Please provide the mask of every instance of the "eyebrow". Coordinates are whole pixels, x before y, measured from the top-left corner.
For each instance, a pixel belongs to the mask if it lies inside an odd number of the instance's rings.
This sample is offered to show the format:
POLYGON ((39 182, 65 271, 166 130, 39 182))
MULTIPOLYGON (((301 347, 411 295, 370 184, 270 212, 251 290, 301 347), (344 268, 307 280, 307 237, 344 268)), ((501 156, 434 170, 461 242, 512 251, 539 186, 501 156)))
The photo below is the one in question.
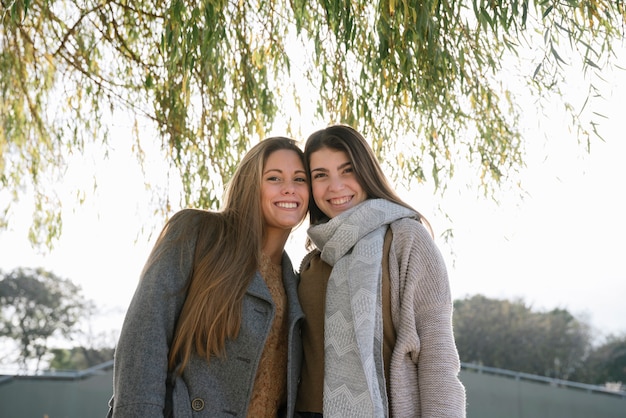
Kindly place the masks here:
MULTIPOLYGON (((269 168, 263 172, 263 175, 267 174, 271 172, 277 172, 282 174, 283 172, 283 170, 278 168, 269 168)), ((306 171, 304 170, 296 170, 295 173, 301 173, 306 174, 306 171)))
MULTIPOLYGON (((346 166, 350 166, 353 165, 352 162, 348 161, 338 166, 337 169, 340 169, 338 170, 345 168, 346 166)), ((319 172, 328 172, 329 170, 325 168, 314 168, 310 170, 312 171, 311 172, 321 171, 319 172)))

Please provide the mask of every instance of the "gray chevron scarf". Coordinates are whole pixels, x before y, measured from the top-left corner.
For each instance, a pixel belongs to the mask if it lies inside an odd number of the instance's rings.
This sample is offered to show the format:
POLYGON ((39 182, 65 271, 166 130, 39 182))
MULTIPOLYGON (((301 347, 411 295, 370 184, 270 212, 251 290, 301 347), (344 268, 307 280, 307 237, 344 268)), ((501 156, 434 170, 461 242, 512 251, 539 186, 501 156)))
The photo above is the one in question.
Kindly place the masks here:
POLYGON ((383 340, 381 287, 382 277, 382 252, 385 233, 389 224, 401 218, 418 216, 415 212, 384 199, 370 199, 322 224, 315 225, 309 228, 308 235, 321 252, 321 259, 333 267, 329 280, 326 295, 324 339, 325 353, 323 410, 324 418, 375 417, 388 417, 388 403, 384 378, 382 347, 383 340))

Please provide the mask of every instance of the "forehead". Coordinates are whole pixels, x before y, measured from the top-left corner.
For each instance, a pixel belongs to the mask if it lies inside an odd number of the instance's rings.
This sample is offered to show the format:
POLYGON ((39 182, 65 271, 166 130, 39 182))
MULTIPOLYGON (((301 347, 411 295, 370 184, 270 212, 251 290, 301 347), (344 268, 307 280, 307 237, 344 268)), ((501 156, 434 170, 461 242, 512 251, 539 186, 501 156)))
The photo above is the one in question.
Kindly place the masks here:
POLYGON ((314 169, 314 166, 323 166, 334 165, 338 163, 342 164, 346 162, 351 162, 349 157, 347 153, 343 150, 336 149, 325 147, 311 153, 309 159, 311 163, 311 168, 314 169))
POLYGON ((289 149, 278 149, 268 154, 265 160, 264 165, 264 170, 269 169, 280 169, 281 167, 288 166, 297 165, 303 167, 302 161, 300 155, 296 151, 289 149))

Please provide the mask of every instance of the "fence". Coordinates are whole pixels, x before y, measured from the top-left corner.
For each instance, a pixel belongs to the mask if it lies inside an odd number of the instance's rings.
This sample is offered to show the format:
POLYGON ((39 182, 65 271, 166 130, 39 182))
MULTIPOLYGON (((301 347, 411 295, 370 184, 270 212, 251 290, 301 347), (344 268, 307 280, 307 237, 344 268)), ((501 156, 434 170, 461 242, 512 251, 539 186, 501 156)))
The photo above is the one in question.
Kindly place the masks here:
MULTIPOLYGON (((482 366, 463 363, 460 377, 467 390, 467 418, 626 418, 626 391, 612 391, 602 386, 590 385, 482 366)), ((112 391, 112 361, 90 369, 81 371, 49 372, 33 375, 0 375, 0 418, 66 418, 105 417, 107 410, 107 403, 112 391)))

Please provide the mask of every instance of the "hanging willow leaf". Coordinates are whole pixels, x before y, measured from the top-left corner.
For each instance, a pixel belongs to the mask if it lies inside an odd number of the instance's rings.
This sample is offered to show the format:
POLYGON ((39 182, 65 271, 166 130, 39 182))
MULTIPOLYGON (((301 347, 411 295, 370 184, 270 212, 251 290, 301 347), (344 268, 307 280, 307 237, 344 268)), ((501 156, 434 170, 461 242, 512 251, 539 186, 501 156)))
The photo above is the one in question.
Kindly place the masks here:
MULTIPOLYGON (((365 134, 383 162, 396 161, 402 151, 402 166, 389 166, 399 181, 431 181, 442 190, 454 174, 453 166, 464 159, 480 173, 485 190, 492 190, 523 166, 523 142, 516 124, 520 111, 496 80, 507 52, 516 53, 536 30, 546 37, 532 48, 542 48, 544 55, 531 63, 534 73, 527 83, 538 91, 554 90, 564 61, 553 46, 564 40, 579 48, 583 67, 599 71, 612 55, 612 43, 622 37, 626 14, 622 2, 589 0, 549 3, 542 0, 503 2, 474 0, 471 5, 457 0, 314 1, 138 0, 131 2, 107 0, 32 0, 0 1, 0 183, 3 189, 0 225, 7 225, 11 206, 27 189, 38 200, 33 208, 52 213, 35 217, 33 240, 47 242, 61 234, 60 206, 46 191, 46 186, 63 178, 65 159, 92 144, 100 144, 104 158, 109 150, 110 121, 120 114, 132 117, 134 137, 128 139, 141 165, 147 153, 138 150, 155 149, 167 164, 168 178, 181 178, 181 206, 217 207, 222 190, 245 149, 274 129, 303 138, 302 126, 340 122, 352 124, 365 134), (310 109, 310 113, 293 113, 292 109, 310 109)), ((171 208, 170 198, 160 198, 163 212, 171 208)))

